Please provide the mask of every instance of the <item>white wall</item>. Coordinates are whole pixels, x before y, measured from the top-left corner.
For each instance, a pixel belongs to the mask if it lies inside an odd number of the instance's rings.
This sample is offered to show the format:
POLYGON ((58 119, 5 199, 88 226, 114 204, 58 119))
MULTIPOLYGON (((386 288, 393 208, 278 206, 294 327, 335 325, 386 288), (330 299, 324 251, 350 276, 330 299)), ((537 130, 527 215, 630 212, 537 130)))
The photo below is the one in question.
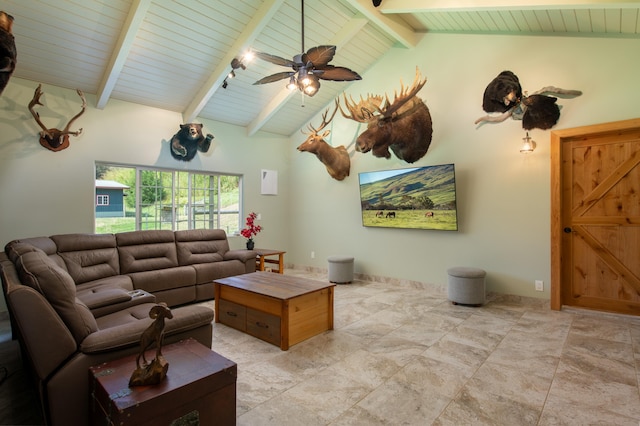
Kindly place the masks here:
MULTIPOLYGON (((203 119, 204 131, 215 135, 209 153, 199 153, 191 162, 179 162, 169 155, 168 141, 179 128, 181 117, 179 113, 145 107, 111 99, 104 110, 95 109, 95 96, 87 95, 88 109, 76 122, 76 126, 84 129, 83 135, 70 138, 70 147, 62 151, 52 152, 40 146, 37 135, 40 129, 28 110, 27 106, 38 83, 12 77, 0 99, 0 248, 12 239, 63 233, 94 232, 94 194, 95 162, 106 162, 244 174, 244 187, 245 213, 252 211, 261 212, 264 228, 257 240, 263 246, 283 247, 287 251, 289 241, 286 211, 288 197, 287 182, 290 178, 287 138, 261 132, 249 139, 244 128, 203 119), (277 170, 279 177, 279 194, 275 196, 260 196, 260 169, 277 170)), ((80 100, 75 91, 43 85, 45 106, 37 108, 46 126, 61 128, 80 108, 80 100)), ((245 240, 239 236, 229 240, 232 248, 241 248, 245 240)), ((6 310, 4 300, 0 296, 0 311, 6 310)))
MULTIPOLYGON (((245 129, 203 119, 205 131, 215 134, 211 150, 188 163, 178 163, 168 153, 168 139, 178 130, 181 114, 112 100, 103 111, 95 109, 95 97, 88 95, 89 109, 76 123, 85 130, 82 136, 71 139, 71 148, 55 153, 41 147, 37 140, 38 127, 26 108, 38 83, 12 78, 0 99, 0 246, 15 238, 62 233, 93 231, 94 165, 96 161, 245 174, 245 210, 260 212, 265 230, 257 237, 259 246, 286 249, 286 263, 326 268, 326 257, 335 254, 350 254, 356 258, 356 272, 433 283, 446 283, 446 269, 453 265, 476 266, 486 269, 488 290, 549 298, 550 263, 549 212, 549 131, 535 130, 529 133, 539 145, 534 153, 526 157, 519 153, 519 144, 524 136, 520 121, 476 127, 473 120, 485 114, 481 111, 482 95, 487 83, 505 68, 518 74, 525 90, 534 91, 547 85, 584 90, 583 97, 558 101, 563 107, 558 129, 638 117, 640 109, 640 87, 636 75, 640 65, 640 40, 618 40, 533 37, 426 35, 416 50, 394 49, 347 91, 354 95, 397 91, 400 79, 410 84, 417 65, 428 80, 420 94, 430 108, 434 124, 434 138, 428 154, 414 165, 456 163, 460 231, 454 232, 363 228, 361 224, 357 175, 363 171, 407 167, 407 163, 394 159, 378 159, 369 154, 353 153, 351 176, 341 182, 333 180, 313 155, 295 152, 303 137, 298 132, 288 139, 264 133, 248 138, 245 129), (260 196, 260 169, 278 170, 279 196, 260 196), (545 293, 534 292, 534 279, 545 280, 545 293)), ((79 100, 74 90, 43 86, 45 107, 39 109, 47 126, 60 127, 79 110, 79 100)), ((333 145, 351 144, 359 127, 337 115, 333 123, 333 145)), ((243 246, 242 238, 230 238, 233 249, 243 246)), ((0 311, 7 309, 0 299, 0 311)))
MULTIPOLYGON (((446 269, 452 266, 474 266, 486 269, 488 290, 537 297, 549 298, 550 266, 550 188, 549 131, 534 130, 529 133, 537 143, 537 151, 526 156, 518 151, 525 133, 519 121, 509 120, 503 123, 476 127, 473 121, 484 114, 481 108, 484 88, 501 70, 511 70, 519 76, 523 89, 532 92, 548 85, 584 91, 583 96, 573 99, 558 99, 562 109, 558 129, 638 117, 640 113, 640 84, 636 75, 640 65, 640 40, 619 40, 530 37, 446 35, 427 34, 415 50, 396 48, 363 75, 363 80, 350 86, 347 92, 357 100, 361 94, 399 91, 400 79, 410 85, 417 65, 428 81, 419 94, 430 108, 434 126, 433 142, 426 156, 414 165, 456 163, 459 232, 363 228, 359 213, 358 172, 408 167, 394 157, 388 160, 353 152, 351 176, 341 182, 331 179, 314 156, 302 153, 292 163, 292 252, 288 260, 298 264, 325 267, 328 255, 351 254, 356 258, 356 272, 430 283, 446 283, 446 269), (545 292, 534 292, 535 279, 545 280, 545 292), (312 250, 317 258, 309 258, 312 250)), ((332 145, 350 145, 358 125, 338 115, 333 120, 332 145)), ((292 139, 292 148, 302 141, 300 136, 292 139)))

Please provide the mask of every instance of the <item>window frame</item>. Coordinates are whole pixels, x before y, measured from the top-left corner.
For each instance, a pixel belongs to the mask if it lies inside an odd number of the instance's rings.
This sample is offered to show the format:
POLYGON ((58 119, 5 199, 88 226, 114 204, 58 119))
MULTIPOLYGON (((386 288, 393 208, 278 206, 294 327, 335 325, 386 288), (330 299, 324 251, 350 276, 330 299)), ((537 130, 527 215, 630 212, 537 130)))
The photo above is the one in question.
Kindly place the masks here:
MULTIPOLYGON (((131 186, 135 193, 135 208, 134 222, 135 230, 160 229, 182 230, 187 229, 223 229, 229 235, 238 235, 243 226, 243 192, 244 176, 240 174, 195 170, 178 169, 96 161, 96 170, 101 167, 131 169, 135 177, 135 184, 131 186), (223 192, 222 183, 224 178, 237 179, 237 210, 225 210, 223 197, 235 191, 223 192), (150 204, 142 204, 142 189, 154 188, 165 197, 150 204), (148 172, 155 172, 155 182, 161 186, 144 185, 143 175, 148 172), (205 211, 201 213, 195 211, 198 200, 193 199, 204 192, 205 211), (142 213, 150 208, 155 211, 155 216, 150 220, 145 220, 148 212, 142 213), (230 223, 222 218, 229 215, 237 215, 237 223, 232 218, 230 223), (194 183, 201 175, 208 184, 194 183), (170 180, 169 186, 163 186, 165 178, 170 180), (184 204, 180 198, 186 192, 186 200, 184 204), (168 215, 161 213, 163 209, 168 211, 168 215), (181 179, 187 179, 186 187, 181 179), (203 218, 198 218, 198 214, 202 214, 203 218), (179 214, 183 208, 184 214, 179 214)), ((98 225, 96 211, 98 204, 94 210, 94 233, 98 225)), ((231 206, 236 204, 234 197, 231 206)), ((96 188, 94 179, 94 194, 96 188)))
POLYGON ((110 204, 110 196, 107 194, 96 194, 96 207, 103 206, 109 206, 110 204), (106 200, 106 202, 101 202, 101 200, 106 200))

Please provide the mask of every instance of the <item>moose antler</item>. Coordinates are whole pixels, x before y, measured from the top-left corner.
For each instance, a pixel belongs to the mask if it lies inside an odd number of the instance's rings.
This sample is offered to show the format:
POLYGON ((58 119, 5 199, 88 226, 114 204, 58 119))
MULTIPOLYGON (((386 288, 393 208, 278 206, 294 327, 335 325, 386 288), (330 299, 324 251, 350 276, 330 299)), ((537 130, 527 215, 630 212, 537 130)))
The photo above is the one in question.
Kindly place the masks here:
POLYGON ((78 94, 82 100, 82 110, 72 118, 69 121, 63 130, 55 128, 48 129, 41 120, 39 115, 34 109, 35 105, 44 105, 39 101, 43 93, 41 87, 41 83, 35 90, 33 98, 28 105, 29 110, 38 124, 42 129, 39 140, 42 146, 53 151, 59 151, 69 147, 69 135, 78 136, 82 133, 83 129, 81 128, 77 131, 71 131, 69 130, 73 122, 85 112, 86 106, 86 100, 82 91, 77 89, 78 94))
POLYGON ((416 95, 426 83, 426 78, 421 80, 419 70, 416 66, 416 75, 411 87, 406 89, 401 80, 401 86, 400 95, 395 90, 393 102, 389 102, 388 96, 385 92, 385 106, 378 111, 386 118, 389 118, 394 113, 399 110, 402 106, 416 95))
POLYGON ((372 119, 375 111, 379 111, 384 98, 379 95, 368 94, 366 99, 363 99, 360 95, 360 100, 357 104, 350 95, 350 99, 348 100, 345 93, 343 94, 345 106, 351 115, 346 114, 339 104, 340 111, 344 117, 358 122, 365 123, 372 119))

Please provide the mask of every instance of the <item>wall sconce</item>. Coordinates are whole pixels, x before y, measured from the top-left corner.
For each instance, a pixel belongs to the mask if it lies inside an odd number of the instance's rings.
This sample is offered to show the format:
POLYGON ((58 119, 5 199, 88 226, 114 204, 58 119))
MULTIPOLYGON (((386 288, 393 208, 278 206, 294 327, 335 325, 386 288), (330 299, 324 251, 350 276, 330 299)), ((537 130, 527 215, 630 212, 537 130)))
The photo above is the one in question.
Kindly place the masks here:
POLYGON ((521 146, 520 152, 523 153, 527 154, 533 152, 535 148, 536 144, 531 138, 528 133, 529 132, 526 132, 526 136, 523 138, 523 142, 521 146))

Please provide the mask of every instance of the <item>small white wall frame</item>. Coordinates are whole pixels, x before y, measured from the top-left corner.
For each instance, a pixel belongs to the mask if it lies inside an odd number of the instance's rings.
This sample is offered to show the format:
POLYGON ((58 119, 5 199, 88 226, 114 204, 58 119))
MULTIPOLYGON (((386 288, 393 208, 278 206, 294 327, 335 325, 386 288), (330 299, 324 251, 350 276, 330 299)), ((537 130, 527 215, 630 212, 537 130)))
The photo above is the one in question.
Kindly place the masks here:
POLYGON ((261 195, 277 195, 278 191, 277 184, 278 175, 277 177, 277 171, 271 170, 261 169, 261 195))

